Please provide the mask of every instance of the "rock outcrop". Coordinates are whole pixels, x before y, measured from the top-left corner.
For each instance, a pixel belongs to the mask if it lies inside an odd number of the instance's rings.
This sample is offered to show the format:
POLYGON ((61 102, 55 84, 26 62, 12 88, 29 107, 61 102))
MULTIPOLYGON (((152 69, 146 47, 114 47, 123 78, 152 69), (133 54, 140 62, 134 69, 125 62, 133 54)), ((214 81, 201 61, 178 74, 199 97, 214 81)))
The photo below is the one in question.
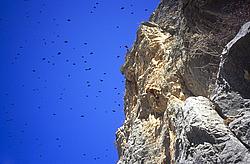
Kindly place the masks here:
POLYGON ((133 46, 126 56, 126 61, 121 70, 126 79, 126 91, 124 101, 125 123, 117 130, 116 140, 119 157, 118 164, 147 163, 153 164, 170 163, 250 163, 250 0, 162 0, 148 22, 143 22, 137 31, 137 38, 133 46))

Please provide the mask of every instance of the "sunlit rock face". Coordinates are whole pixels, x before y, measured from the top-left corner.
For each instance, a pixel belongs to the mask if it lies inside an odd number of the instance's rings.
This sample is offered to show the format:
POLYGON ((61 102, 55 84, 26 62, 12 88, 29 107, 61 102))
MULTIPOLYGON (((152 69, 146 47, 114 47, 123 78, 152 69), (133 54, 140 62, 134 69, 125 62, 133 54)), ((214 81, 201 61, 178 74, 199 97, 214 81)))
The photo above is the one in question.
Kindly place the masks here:
POLYGON ((123 125, 117 130, 116 141, 119 157, 118 164, 129 163, 150 163, 154 164, 169 163, 250 163, 250 21, 250 0, 162 0, 148 22, 143 22, 138 30, 136 41, 126 57, 126 61, 121 70, 126 79, 125 109, 124 110, 126 118, 123 125))

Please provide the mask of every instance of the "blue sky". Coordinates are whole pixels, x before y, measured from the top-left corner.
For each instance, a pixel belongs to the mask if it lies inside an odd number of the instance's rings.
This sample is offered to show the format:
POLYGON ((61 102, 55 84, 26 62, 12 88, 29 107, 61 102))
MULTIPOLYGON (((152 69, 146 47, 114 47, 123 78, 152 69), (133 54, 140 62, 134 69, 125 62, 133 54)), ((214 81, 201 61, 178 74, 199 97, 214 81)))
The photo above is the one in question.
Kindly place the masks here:
POLYGON ((124 80, 120 72, 120 68, 123 63, 127 51, 126 46, 131 47, 136 37, 136 31, 141 21, 147 20, 158 4, 160 0, 104 0, 98 1, 86 0, 0 0, 0 63, 1 78, 0 93, 0 164, 70 164, 115 163, 118 159, 115 143, 115 132, 122 124, 124 120, 123 106, 124 80))

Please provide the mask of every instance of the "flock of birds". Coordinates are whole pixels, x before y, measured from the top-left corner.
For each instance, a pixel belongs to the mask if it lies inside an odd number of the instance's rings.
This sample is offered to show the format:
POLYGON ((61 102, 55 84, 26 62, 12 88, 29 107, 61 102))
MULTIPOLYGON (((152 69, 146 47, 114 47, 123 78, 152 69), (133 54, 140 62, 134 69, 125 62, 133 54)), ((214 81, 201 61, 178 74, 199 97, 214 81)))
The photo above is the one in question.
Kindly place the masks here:
MULTIPOLYGON (((72 73, 75 67, 81 67, 81 70, 87 73, 84 82, 84 87, 88 89, 91 93, 84 95, 86 99, 90 97, 93 99, 93 97, 97 98, 101 96, 105 89, 105 82, 107 78, 111 78, 112 74, 108 72, 105 68, 101 69, 102 71, 97 74, 101 76, 94 75, 93 71, 97 66, 93 61, 89 63, 89 58, 96 58, 97 61, 99 57, 94 55, 96 55, 94 50, 90 51, 86 54, 80 56, 78 60, 74 59, 71 60, 70 56, 64 54, 66 53, 62 50, 52 55, 47 56, 46 54, 38 59, 43 66, 41 69, 40 66, 35 66, 30 69, 30 75, 43 82, 39 89, 39 87, 28 86, 29 84, 22 83, 20 86, 21 88, 30 89, 36 94, 43 94, 43 89, 47 90, 50 86, 50 79, 41 76, 42 69, 48 68, 49 66, 56 67, 62 63, 67 66, 72 68, 72 73), (103 88, 96 86, 96 83, 100 83, 103 88), (61 56, 64 56, 62 62, 62 60, 61 56), (56 63, 58 59, 60 62, 56 63), (92 82, 94 80, 97 82, 92 82)), ((115 106, 110 107, 110 109, 105 110, 105 113, 116 113, 118 109, 121 114, 123 106, 122 103, 124 80, 122 79, 118 79, 121 80, 113 83, 117 83, 117 86, 113 86, 112 91, 113 95, 116 95, 117 100, 112 100, 107 97, 101 101, 111 101, 110 105, 111 104, 115 104, 115 106)), ((55 45, 59 39, 62 44, 71 45, 75 51, 77 46, 71 44, 69 40, 62 39, 61 34, 55 34, 57 39, 57 40, 48 41, 50 40, 42 37, 42 46, 55 45)), ((18 108, 14 101, 8 105, 3 105, 2 103, 2 108, 5 114, 4 118, 6 123, 15 121, 14 117, 10 116, 11 112, 10 112, 9 108, 18 108)), ((18 47, 18 51, 10 63, 15 68, 16 63, 20 63, 19 59, 24 55, 23 51, 26 47, 22 45, 18 47)), ((118 48, 122 49, 123 53, 118 55, 114 55, 114 60, 118 60, 119 63, 122 63, 124 59, 123 55, 129 50, 129 45, 123 45, 118 48)), ((58 101, 64 101, 65 93, 68 88, 62 88, 60 94, 59 92, 58 101)), ((88 12, 93 15, 101 4, 103 3, 99 2, 95 2, 92 9, 88 12)), ((79 47, 90 49, 94 47, 95 45, 90 46, 90 42, 82 42, 84 43, 79 43, 79 47)), ((62 148, 63 144, 60 137, 56 137, 55 141, 58 148, 62 148)), ((74 18, 64 18, 65 23, 70 23, 74 21, 74 18)), ((71 73, 67 73, 64 79, 70 79, 75 76, 71 73)), ((51 111, 50 115, 53 117, 58 117, 58 111, 51 111)), ((89 116, 83 113, 79 114, 79 118, 83 119, 89 116)), ((44 104, 38 104, 36 109, 40 110, 43 108, 44 104)), ((11 97, 10 93, 7 91, 2 94, 6 97, 11 97)), ((32 16, 29 12, 25 13, 27 19, 30 19, 32 16)), ((103 157, 99 156, 94 156, 92 160, 99 160, 103 157)), ((8 132, 8 138, 13 138, 14 136, 12 132, 8 132)), ((121 11, 125 11, 127 7, 123 6, 119 6, 121 11)), ((83 152, 82 155, 83 158, 88 156, 88 152, 83 152)), ((73 86, 76 79, 74 79, 67 87, 73 86)), ((106 155, 104 156, 107 157, 108 156, 109 148, 105 148, 106 155)), ((24 127, 28 127, 29 125, 28 121, 24 123, 24 127)), ((136 13, 133 11, 128 11, 132 16, 136 13)), ((2 18, 0 20, 0 25, 6 20, 2 18)), ((122 28, 119 25, 114 25, 116 29, 122 28)), ((97 108, 94 103, 93 105, 94 110, 98 109, 97 108)), ((25 130, 21 129, 20 132, 25 134, 25 130)), ((32 0, 24 0, 25 4, 32 0)), ((69 110, 73 112, 73 107, 69 107, 69 110)), ((36 137, 35 140, 39 142, 39 137, 36 137)), ((43 158, 42 152, 38 157, 43 158)), ((56 22, 57 18, 52 18, 53 21, 56 22)), ((41 21, 37 21, 36 24, 41 24, 41 21)), ((144 9, 145 13, 149 11, 148 9, 144 9)), ((133 8, 133 3, 128 6, 133 8)), ((39 13, 42 13, 46 11, 40 10, 39 13)), ((55 26, 60 26, 57 22, 55 26)), ((51 94, 54 94, 52 88, 51 94)), ((44 3, 41 5, 46 6, 46 4, 44 3)), ((119 71, 119 68, 113 68, 116 69, 119 71)), ((90 100, 86 100, 87 103, 90 100)), ((22 141, 19 142, 22 144, 22 141)))

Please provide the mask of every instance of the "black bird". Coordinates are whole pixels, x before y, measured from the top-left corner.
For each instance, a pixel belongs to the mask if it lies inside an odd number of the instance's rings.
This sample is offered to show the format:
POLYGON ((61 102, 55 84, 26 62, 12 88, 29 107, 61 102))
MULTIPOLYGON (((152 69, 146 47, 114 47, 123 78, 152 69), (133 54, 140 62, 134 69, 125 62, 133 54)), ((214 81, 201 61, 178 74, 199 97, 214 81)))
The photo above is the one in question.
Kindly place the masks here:
POLYGON ((85 71, 87 71, 91 70, 91 68, 86 68, 85 71))

